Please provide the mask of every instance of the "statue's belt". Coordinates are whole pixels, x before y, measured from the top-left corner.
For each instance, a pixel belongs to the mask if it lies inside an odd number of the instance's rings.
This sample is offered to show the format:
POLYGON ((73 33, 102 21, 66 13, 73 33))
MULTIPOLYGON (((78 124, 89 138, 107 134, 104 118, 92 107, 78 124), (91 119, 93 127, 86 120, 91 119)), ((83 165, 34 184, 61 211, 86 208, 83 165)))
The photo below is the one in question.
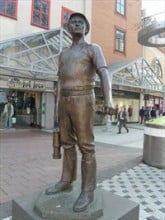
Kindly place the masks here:
POLYGON ((61 89, 61 95, 66 97, 69 96, 75 96, 88 95, 93 94, 94 88, 93 90, 93 86, 86 86, 84 87, 75 87, 67 89, 61 89))

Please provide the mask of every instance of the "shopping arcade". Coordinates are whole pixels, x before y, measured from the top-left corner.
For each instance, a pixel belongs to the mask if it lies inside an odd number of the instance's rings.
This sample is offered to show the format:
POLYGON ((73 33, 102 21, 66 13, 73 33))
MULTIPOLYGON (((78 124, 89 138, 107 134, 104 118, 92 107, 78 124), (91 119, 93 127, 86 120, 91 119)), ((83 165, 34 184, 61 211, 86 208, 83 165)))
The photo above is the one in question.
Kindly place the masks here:
MULTIPOLYGON (((19 37, 5 41, 0 42, 0 67, 1 87, 0 89, 7 88, 10 82, 5 82, 11 80, 11 78, 18 79, 25 79, 32 80, 35 82, 39 81, 45 83, 50 86, 45 86, 40 89, 38 88, 23 88, 26 89, 31 89, 35 91, 45 92, 49 93, 54 91, 54 83, 51 82, 57 82, 58 59, 59 55, 63 48, 68 47, 71 43, 71 38, 69 34, 61 28, 51 30, 19 37)), ((112 82, 113 88, 121 90, 137 91, 139 93, 144 94, 148 94, 152 93, 158 95, 156 96, 162 97, 165 89, 163 84, 160 79, 156 75, 148 63, 142 58, 139 58, 130 60, 126 61, 118 61, 108 65, 109 72, 112 74, 112 82)), ((96 77, 96 86, 99 85, 99 79, 100 78, 96 77)), ((16 88, 19 89, 24 89, 22 88, 16 88)))

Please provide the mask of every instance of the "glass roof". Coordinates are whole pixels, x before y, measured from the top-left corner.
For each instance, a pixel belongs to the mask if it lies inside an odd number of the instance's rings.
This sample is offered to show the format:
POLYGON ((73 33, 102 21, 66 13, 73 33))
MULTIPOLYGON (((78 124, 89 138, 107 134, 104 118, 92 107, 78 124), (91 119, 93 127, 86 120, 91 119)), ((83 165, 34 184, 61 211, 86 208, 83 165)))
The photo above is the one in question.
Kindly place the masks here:
POLYGON ((7 41, 0 42, 0 68, 2 68, 1 74, 11 74, 10 72, 16 76, 20 75, 21 71, 24 76, 30 78, 36 78, 50 80, 55 80, 58 67, 58 57, 63 48, 68 47, 71 43, 71 37, 64 29, 60 28, 44 32, 30 35, 24 36, 14 39, 7 41))
POLYGON ((158 78, 156 74, 144 58, 139 58, 138 59, 134 59, 126 61, 118 61, 113 63, 108 66, 109 72, 112 73, 113 78, 112 83, 118 85, 129 86, 148 90, 155 91, 163 92, 163 85, 162 81, 158 78))
MULTIPOLYGON (((71 37, 64 29, 60 28, 42 32, 20 37, 6 41, 0 41, 0 63, 1 75, 4 75, 46 80, 55 81, 57 80, 58 60, 59 55, 63 48, 70 46, 71 42, 71 37)), ((128 86, 133 87, 155 91, 163 92, 163 84, 146 61, 142 58, 125 61, 117 61, 107 66, 111 75, 112 73, 112 83, 118 85, 128 86)), ((97 82, 99 80, 97 76, 96 78, 97 82)))

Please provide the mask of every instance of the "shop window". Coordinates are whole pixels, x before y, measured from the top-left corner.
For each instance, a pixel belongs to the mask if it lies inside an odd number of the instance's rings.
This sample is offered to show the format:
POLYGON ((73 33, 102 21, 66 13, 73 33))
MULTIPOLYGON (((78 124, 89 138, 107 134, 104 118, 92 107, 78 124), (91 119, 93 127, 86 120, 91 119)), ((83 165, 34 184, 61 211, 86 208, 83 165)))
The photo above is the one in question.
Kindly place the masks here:
POLYGON ((116 0, 116 12, 123 16, 125 16, 126 10, 125 11, 126 7, 126 0, 116 0))
POLYGON ((11 18, 16 19, 17 17, 17 8, 18 0, 0 0, 0 15, 6 16, 11 18))
POLYGON ((125 32, 122 31, 117 29, 115 33, 115 50, 116 50, 123 53, 125 52, 125 32))
POLYGON ((50 10, 50 0, 33 0, 32 3, 32 9, 31 24, 42 28, 47 29, 49 28, 49 24, 50 10))

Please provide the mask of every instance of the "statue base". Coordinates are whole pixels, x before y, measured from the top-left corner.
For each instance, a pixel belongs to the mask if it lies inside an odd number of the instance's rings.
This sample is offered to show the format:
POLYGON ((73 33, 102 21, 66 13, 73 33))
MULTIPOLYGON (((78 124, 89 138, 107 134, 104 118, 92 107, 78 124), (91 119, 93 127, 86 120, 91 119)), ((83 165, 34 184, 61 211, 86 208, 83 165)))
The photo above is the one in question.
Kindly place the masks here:
POLYGON ((139 218, 139 205, 136 203, 101 189, 95 189, 94 200, 89 206, 88 209, 83 212, 76 213, 72 211, 73 205, 80 193, 77 186, 76 188, 75 185, 72 191, 67 191, 63 192, 53 195, 46 195, 45 192, 37 192, 30 195, 15 199, 12 203, 12 220, 41 220, 45 219, 50 220, 94 220, 98 219, 101 220, 133 220, 131 219, 138 220, 139 218))
POLYGON ((103 214, 103 203, 101 191, 97 190, 95 192, 95 198, 94 200, 88 207, 84 212, 78 212, 78 213, 73 211, 73 205, 74 203, 77 199, 80 193, 80 189, 74 185, 73 190, 70 190, 62 192, 52 195, 46 195, 43 191, 39 196, 35 203, 34 210, 40 217, 48 219, 56 219, 61 220, 59 219, 76 220, 95 220, 102 216, 103 214))

